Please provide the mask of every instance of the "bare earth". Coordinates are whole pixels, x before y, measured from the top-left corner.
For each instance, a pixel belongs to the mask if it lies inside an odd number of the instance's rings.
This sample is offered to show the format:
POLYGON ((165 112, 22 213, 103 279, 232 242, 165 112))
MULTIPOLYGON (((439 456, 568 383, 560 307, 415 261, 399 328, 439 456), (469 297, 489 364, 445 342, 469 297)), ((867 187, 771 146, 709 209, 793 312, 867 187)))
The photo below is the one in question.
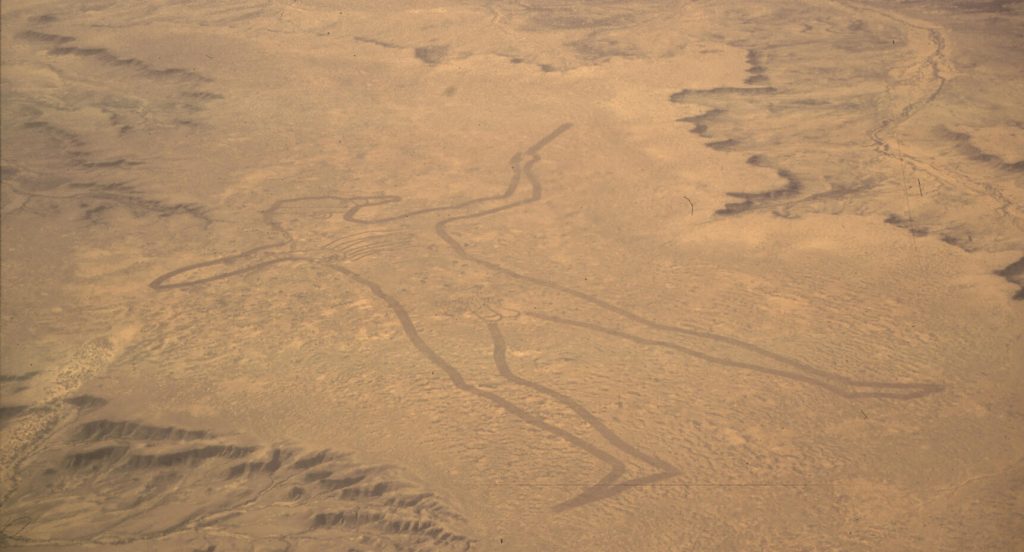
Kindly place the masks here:
POLYGON ((1024 551, 1024 3, 1008 1, 854 1, 438 2, 7 0, 2 4, 2 442, 0 446, 0 547, 12 550, 308 551, 315 550, 673 550, 1024 551))

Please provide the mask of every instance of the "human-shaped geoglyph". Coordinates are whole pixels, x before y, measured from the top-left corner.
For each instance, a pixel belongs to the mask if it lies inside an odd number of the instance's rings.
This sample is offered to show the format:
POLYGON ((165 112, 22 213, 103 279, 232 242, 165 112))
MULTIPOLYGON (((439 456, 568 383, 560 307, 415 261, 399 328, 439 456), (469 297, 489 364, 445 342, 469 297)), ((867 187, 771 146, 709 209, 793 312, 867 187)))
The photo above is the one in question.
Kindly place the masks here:
POLYGON ((596 339, 640 345, 677 352, 681 362, 695 358, 726 370, 751 371, 817 387, 847 399, 868 398, 914 399, 940 391, 941 385, 853 380, 781 355, 738 338, 653 320, 543 276, 514 270, 491 258, 478 255, 452 236, 447 226, 462 220, 476 219, 510 209, 523 208, 542 199, 542 182, 533 171, 542 149, 572 128, 566 123, 510 159, 512 177, 503 191, 453 205, 394 212, 402 198, 388 195, 299 197, 279 200, 263 211, 263 220, 280 237, 276 241, 235 254, 178 268, 154 280, 150 286, 159 291, 190 287, 275 267, 280 270, 297 263, 313 263, 334 271, 372 292, 381 308, 388 309, 397 318, 408 341, 428 362, 441 369, 458 389, 497 406, 530 425, 559 438, 607 466, 607 474, 555 508, 568 508, 605 498, 632 487, 655 483, 681 473, 677 467, 643 450, 642 444, 626 441, 578 401, 556 389, 518 376, 509 357, 504 328, 511 324, 546 324, 551 327, 587 330, 596 339), (573 422, 565 427, 550 422, 539 402, 563 412, 573 422), (647 466, 639 472, 629 466, 647 466))

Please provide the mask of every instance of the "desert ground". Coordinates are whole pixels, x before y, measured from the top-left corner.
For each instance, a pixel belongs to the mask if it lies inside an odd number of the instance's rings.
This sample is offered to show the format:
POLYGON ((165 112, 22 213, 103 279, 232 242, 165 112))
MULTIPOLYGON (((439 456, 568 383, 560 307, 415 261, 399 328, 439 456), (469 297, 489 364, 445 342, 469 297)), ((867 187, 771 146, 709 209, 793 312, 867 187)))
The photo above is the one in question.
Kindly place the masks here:
POLYGON ((11 550, 306 551, 324 550, 895 551, 1024 551, 1024 32, 1024 3, 999 0, 576 1, 331 2, 324 0, 4 0, 0 14, 2 49, 2 356, 0 360, 0 547, 11 550))

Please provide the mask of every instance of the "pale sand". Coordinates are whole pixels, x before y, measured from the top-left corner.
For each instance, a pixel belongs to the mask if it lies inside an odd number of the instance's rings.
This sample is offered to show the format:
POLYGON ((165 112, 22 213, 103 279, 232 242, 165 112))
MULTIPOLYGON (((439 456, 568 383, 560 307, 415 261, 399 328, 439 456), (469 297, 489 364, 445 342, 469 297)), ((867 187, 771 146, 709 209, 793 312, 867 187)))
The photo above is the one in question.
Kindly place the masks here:
POLYGON ((1024 536, 1024 150, 1024 8, 1020 2, 744 2, 438 3, 25 1, 9 0, 2 10, 2 407, 0 547, 30 550, 1019 550, 1024 536))

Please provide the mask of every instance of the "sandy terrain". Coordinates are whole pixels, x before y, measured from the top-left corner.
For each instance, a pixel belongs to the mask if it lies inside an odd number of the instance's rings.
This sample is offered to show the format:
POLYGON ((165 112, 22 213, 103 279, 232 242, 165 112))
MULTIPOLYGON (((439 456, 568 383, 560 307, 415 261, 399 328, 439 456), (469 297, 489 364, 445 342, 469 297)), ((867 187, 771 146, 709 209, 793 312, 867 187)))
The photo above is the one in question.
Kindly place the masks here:
POLYGON ((1024 96, 1024 3, 1000 1, 548 2, 74 1, 6 0, 2 6, 2 367, 0 449, 0 547, 13 550, 638 550, 1024 551, 1024 96))

